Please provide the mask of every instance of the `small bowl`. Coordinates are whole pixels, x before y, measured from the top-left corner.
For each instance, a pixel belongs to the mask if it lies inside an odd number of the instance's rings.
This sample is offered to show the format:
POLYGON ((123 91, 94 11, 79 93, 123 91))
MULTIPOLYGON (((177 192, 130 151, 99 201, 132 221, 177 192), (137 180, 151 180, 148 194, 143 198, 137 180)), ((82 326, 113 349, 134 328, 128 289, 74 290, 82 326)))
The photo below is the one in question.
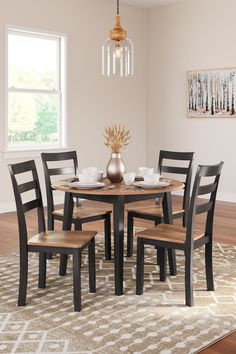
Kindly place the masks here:
POLYGON ((82 168, 82 173, 85 174, 93 174, 98 172, 96 167, 88 167, 86 168, 82 168))
POLYGON ((131 173, 124 173, 123 176, 124 183, 127 185, 129 185, 133 184, 133 183, 135 179, 135 173, 133 172, 129 172, 131 173))
POLYGON ((154 184, 158 183, 158 182, 160 178, 160 174, 156 173, 154 174, 147 175, 149 174, 144 175, 144 180, 145 184, 154 184))
POLYGON ((143 175, 148 175, 153 174, 154 170, 154 168, 143 167, 139 167, 139 174, 143 177, 145 176, 143 175))
POLYGON ((96 183, 98 180, 98 175, 97 173, 92 174, 88 174, 82 173, 83 174, 78 174, 79 180, 79 182, 87 184, 94 183, 96 183))

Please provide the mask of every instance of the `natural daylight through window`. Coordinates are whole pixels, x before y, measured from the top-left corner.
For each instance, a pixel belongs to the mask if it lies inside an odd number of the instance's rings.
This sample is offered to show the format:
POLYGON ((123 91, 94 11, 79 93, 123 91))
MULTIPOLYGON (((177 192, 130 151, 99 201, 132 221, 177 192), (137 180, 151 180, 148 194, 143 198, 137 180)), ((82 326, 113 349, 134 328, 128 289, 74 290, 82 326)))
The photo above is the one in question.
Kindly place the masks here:
POLYGON ((7 27, 6 75, 6 151, 25 150, 30 150, 46 148, 58 148, 66 146, 66 63, 66 36, 30 30, 7 27))

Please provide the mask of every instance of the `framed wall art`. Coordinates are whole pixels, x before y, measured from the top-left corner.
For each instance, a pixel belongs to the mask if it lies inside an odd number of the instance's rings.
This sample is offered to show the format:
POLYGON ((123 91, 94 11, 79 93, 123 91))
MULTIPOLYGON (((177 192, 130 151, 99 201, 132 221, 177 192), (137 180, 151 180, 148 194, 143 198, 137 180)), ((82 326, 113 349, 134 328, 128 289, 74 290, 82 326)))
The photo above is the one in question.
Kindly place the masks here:
POLYGON ((236 118, 235 98, 236 78, 236 68, 231 68, 227 69, 220 69, 197 71, 191 71, 187 72, 187 113, 188 117, 197 118, 236 118))

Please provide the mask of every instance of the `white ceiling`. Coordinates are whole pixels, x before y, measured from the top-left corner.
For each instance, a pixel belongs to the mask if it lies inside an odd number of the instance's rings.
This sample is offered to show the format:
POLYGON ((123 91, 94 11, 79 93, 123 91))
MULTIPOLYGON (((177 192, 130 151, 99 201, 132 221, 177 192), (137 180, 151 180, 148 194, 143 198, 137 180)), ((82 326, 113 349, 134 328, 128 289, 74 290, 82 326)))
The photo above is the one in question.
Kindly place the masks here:
POLYGON ((184 0, 119 0, 123 3, 127 3, 126 4, 150 8, 151 7, 159 6, 163 5, 172 4, 170 3, 175 3, 183 1, 184 0))

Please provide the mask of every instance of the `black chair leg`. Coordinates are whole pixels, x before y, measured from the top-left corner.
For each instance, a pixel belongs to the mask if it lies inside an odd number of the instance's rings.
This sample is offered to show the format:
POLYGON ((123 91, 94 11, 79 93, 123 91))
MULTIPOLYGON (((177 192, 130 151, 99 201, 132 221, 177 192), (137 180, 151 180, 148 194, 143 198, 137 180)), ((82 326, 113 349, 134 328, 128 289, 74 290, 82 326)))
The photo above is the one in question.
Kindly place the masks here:
POLYGON ((78 220, 76 220, 74 226, 75 231, 81 231, 82 229, 82 225, 80 221, 78 220))
POLYGON ((193 251, 188 249, 185 252, 185 295, 186 305, 192 307, 190 306, 194 306, 193 291, 193 251))
POLYGON ((96 277, 95 260, 95 239, 93 238, 90 242, 88 246, 89 264, 89 286, 91 294, 96 292, 96 277))
POLYGON ((107 214, 104 220, 104 227, 105 243, 104 248, 105 246, 105 256, 106 260, 111 260, 111 219, 110 214, 111 213, 107 214))
MULTIPOLYGON (((159 256, 158 247, 157 246, 155 247, 157 251, 157 265, 160 265, 160 261, 159 256)), ((159 225, 162 221, 161 218, 157 218, 156 220, 155 218, 155 226, 159 225)))
POLYGON ((161 263, 160 258, 161 260, 161 249, 160 248, 156 246, 157 256, 157 265, 161 266, 160 265, 161 263))
POLYGON ((136 295, 141 295, 143 294, 144 276, 144 247, 143 240, 140 238, 138 238, 137 241, 137 253, 136 272, 136 295))
MULTIPOLYGON (((49 213, 48 214, 48 229, 49 231, 53 231, 54 229, 54 217, 52 216, 52 212, 51 212, 49 213)), ((52 258, 52 253, 47 253, 46 258, 48 259, 52 259, 53 257, 52 258)))
POLYGON ((24 254, 21 254, 20 257, 20 274, 19 289, 18 302, 18 306, 25 306, 26 304, 27 285, 28 275, 28 252, 24 252, 24 254))
POLYGON ((169 265, 170 275, 175 276, 177 275, 176 260, 176 254, 174 249, 168 249, 168 257, 169 265))
POLYGON ((160 265, 160 262, 158 249, 156 246, 157 256, 156 262, 157 260, 157 265, 160 265))
POLYGON ((166 281, 166 266, 167 260, 166 249, 164 248, 158 248, 158 252, 160 264, 160 281, 166 281))
POLYGON ((53 231, 54 229, 54 216, 53 218, 52 213, 49 213, 48 216, 48 229, 49 231, 53 231))
POLYGON ((131 257, 133 253, 133 240, 134 224, 134 220, 133 216, 131 212, 128 212, 127 221, 127 257, 131 257))
POLYGON ((214 291, 214 287, 213 272, 213 267, 212 250, 212 242, 210 242, 205 245, 205 264, 206 274, 207 290, 210 291, 214 291))
POLYGON ((77 311, 81 311, 81 251, 79 250, 75 250, 73 254, 73 286, 74 306, 74 310, 77 311))
POLYGON ((45 253, 39 253, 39 276, 38 287, 41 288, 45 288, 46 286, 46 262, 47 254, 45 253))
POLYGON ((65 276, 66 274, 67 267, 68 255, 66 254, 61 254, 60 260, 60 264, 59 275, 61 276, 65 276))

